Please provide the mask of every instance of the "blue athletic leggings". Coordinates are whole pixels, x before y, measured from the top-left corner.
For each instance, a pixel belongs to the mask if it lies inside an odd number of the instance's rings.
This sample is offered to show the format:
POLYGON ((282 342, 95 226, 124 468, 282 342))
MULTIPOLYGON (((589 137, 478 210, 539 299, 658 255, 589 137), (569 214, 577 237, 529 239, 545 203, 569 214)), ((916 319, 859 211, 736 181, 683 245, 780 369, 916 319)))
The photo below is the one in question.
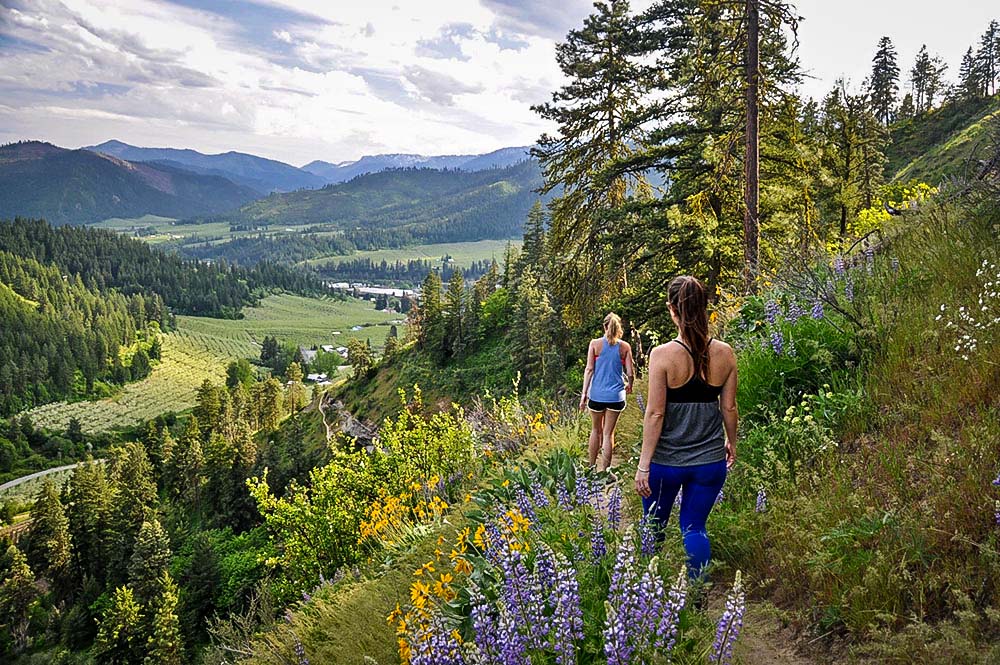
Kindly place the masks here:
POLYGON ((726 461, 693 466, 671 466, 655 464, 650 465, 649 483, 651 490, 651 496, 642 500, 644 513, 653 517, 656 522, 661 539, 679 490, 683 489, 680 512, 680 527, 688 560, 688 573, 693 578, 700 577, 711 556, 710 542, 706 530, 706 520, 726 479, 727 471, 726 461))

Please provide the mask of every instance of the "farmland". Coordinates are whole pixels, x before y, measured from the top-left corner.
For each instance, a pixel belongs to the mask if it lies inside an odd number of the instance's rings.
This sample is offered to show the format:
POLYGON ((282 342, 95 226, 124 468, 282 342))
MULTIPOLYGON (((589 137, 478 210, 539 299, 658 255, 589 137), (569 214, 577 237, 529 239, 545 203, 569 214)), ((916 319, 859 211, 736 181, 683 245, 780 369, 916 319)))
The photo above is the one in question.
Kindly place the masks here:
POLYGON ((376 311, 372 302, 354 299, 342 300, 309 298, 290 295, 282 295, 265 298, 259 307, 245 309, 245 319, 231 320, 184 316, 177 316, 178 328, 198 333, 222 342, 228 340, 238 344, 259 345, 265 336, 276 336, 280 341, 309 346, 327 344, 345 345, 348 339, 355 338, 363 340, 370 339, 373 345, 381 348, 389 331, 390 321, 402 319, 400 314, 376 311), (360 326, 360 331, 351 329, 360 326))
POLYGON ((375 262, 385 261, 391 263, 398 261, 423 260, 438 262, 445 256, 450 256, 456 267, 466 268, 475 261, 489 260, 494 257, 498 263, 502 262, 508 243, 517 248, 522 244, 521 240, 484 240, 478 241, 447 243, 425 244, 395 249, 385 249, 366 251, 360 251, 344 256, 330 256, 303 261, 301 265, 315 265, 367 258, 375 262))
POLYGON ((162 359, 147 379, 127 385, 117 396, 98 401, 56 402, 38 407, 28 412, 35 425, 56 430, 65 429, 71 418, 77 418, 86 432, 108 431, 153 418, 166 411, 181 411, 194 405, 197 388, 206 378, 220 384, 224 379, 226 366, 233 358, 257 358, 261 341, 267 334, 297 345, 346 344, 347 338, 371 339, 373 346, 382 346, 389 329, 389 322, 400 315, 375 311, 371 303, 358 300, 313 299, 288 295, 275 295, 264 299, 259 307, 245 309, 245 319, 228 320, 200 317, 178 316, 178 329, 163 336, 162 359))

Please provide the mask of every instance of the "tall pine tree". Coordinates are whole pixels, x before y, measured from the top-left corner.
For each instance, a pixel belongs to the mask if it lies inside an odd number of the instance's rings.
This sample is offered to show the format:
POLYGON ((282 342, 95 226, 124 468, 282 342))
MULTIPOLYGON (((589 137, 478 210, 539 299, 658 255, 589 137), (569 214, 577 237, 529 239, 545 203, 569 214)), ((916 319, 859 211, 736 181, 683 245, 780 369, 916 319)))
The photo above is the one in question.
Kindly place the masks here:
POLYGON ((896 104, 900 71, 897 60, 897 55, 894 45, 889 37, 883 36, 878 43, 877 50, 872 62, 872 70, 869 80, 869 91, 873 113, 884 126, 888 126, 893 120, 896 104))

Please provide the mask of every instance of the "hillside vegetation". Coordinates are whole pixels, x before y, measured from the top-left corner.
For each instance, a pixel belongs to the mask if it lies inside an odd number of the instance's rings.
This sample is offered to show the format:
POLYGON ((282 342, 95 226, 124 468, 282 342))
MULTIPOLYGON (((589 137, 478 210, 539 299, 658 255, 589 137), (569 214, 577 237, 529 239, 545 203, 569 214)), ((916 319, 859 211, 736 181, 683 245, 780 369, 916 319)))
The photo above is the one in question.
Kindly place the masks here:
POLYGON ((257 193, 217 175, 201 175, 169 166, 130 162, 84 150, 68 150, 45 143, 27 142, 0 146, 0 217, 42 217, 54 224, 85 224, 113 217, 138 217, 149 214, 171 217, 186 217, 220 212, 240 205, 257 197, 257 193))
POLYGON ((963 175, 972 159, 972 170, 976 169, 974 158, 981 155, 990 142, 989 129, 1000 114, 1000 98, 992 98, 954 101, 921 116, 901 121, 892 127, 892 141, 886 152, 886 172, 897 182, 923 181, 936 185, 947 177, 963 175))

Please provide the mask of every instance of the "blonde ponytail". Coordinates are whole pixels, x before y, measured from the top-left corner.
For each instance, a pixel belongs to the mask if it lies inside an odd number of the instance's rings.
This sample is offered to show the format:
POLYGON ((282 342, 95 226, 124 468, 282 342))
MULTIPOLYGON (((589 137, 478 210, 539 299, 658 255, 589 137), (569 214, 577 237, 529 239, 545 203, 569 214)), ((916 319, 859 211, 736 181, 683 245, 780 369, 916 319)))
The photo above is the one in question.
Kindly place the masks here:
POLYGON ((612 312, 607 315, 604 319, 603 324, 605 335, 608 341, 609 345, 616 345, 623 335, 623 327, 621 319, 618 315, 612 312))

